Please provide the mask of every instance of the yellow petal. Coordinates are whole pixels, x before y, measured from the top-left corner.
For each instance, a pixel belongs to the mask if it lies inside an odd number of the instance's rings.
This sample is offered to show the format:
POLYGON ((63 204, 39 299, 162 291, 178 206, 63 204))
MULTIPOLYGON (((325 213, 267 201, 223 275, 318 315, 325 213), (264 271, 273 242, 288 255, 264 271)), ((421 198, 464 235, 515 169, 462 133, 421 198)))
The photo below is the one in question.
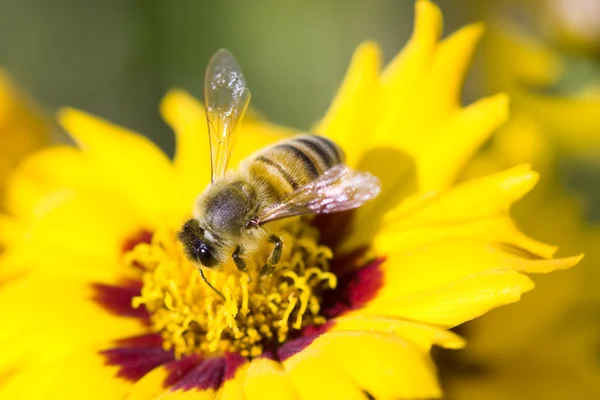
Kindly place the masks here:
POLYGON ((482 24, 471 24, 460 29, 441 42, 436 52, 423 96, 426 107, 439 114, 438 119, 450 111, 460 106, 460 99, 463 83, 474 52, 483 32, 484 28, 482 24))
POLYGON ((136 382, 130 390, 129 390, 124 398, 128 400, 145 400, 155 398, 159 398, 163 393, 169 389, 164 386, 165 381, 169 375, 169 371, 163 366, 153 369, 136 382))
MULTIPOLYGON (((245 375, 247 364, 237 367, 236 373, 233 377, 223 376, 223 381, 220 388, 199 388, 195 387, 185 388, 180 388, 170 387, 166 384, 177 372, 175 364, 180 363, 184 364, 187 360, 183 359, 156 368, 142 377, 128 393, 125 398, 128 400, 142 400, 152 398, 171 399, 244 399, 242 385, 245 375)), ((189 373, 194 374, 192 365, 192 370, 188 370, 176 375, 179 379, 184 378, 189 373)), ((191 385, 195 382, 190 381, 191 385)))
POLYGON ((415 4, 415 24, 412 36, 410 40, 420 44, 433 45, 438 40, 441 35, 443 26, 442 15, 441 11, 437 5, 428 0, 417 0, 415 4))
POLYGON ((112 182, 112 187, 122 194, 121 198, 133 205, 132 209, 149 220, 160 221, 165 219, 172 220, 174 216, 181 217, 182 212, 189 212, 189 203, 183 204, 177 195, 176 185, 179 184, 170 162, 164 153, 148 139, 140 135, 109 123, 91 115, 72 109, 63 109, 58 116, 59 120, 85 154, 93 159, 103 176, 109 176, 112 182))
POLYGON ((3 285, 0 294, 0 318, 3 322, 3 327, 0 331, 0 346, 4 349, 0 365, 0 372, 14 367, 37 366, 52 362, 66 356, 76 349, 93 343, 104 342, 123 337, 138 335, 146 332, 146 328, 140 319, 115 316, 92 300, 96 293, 88 283, 65 277, 59 280, 48 279, 45 275, 34 278, 25 278, 3 285))
POLYGON ((388 223, 401 223, 408 225, 420 220, 429 222, 442 221, 446 222, 468 220, 496 215, 502 212, 507 212, 512 204, 531 190, 538 180, 538 174, 531 171, 529 165, 522 165, 504 171, 462 183, 437 196, 431 196, 424 201, 416 204, 407 213, 400 207, 397 214, 390 214, 388 223))
POLYGON ((429 122, 424 116, 430 109, 420 101, 423 89, 428 77, 429 67, 433 59, 442 27, 442 17, 439 8, 431 2, 422 0, 415 4, 415 24, 412 37, 399 54, 387 65, 382 74, 380 91, 377 95, 379 99, 380 114, 376 120, 376 124, 372 129, 373 135, 370 139, 373 147, 390 145, 407 151, 407 141, 417 140, 421 143, 426 135, 414 135, 415 129, 424 130, 423 122, 429 122))
POLYGON ((0 371, 0 398, 5 399, 27 400, 28 399, 43 399, 54 398, 49 390, 53 382, 60 380, 61 364, 53 363, 35 368, 22 369, 18 371, 12 371, 8 374, 3 376, 0 371))
MULTIPOLYGON (((523 263, 519 263, 513 267, 517 271, 529 273, 547 273, 570 268, 578 264, 583 259, 584 255, 582 254, 576 256, 546 260, 541 260, 523 263)), ((520 254, 523 256, 530 256, 526 253, 520 253, 518 249, 510 248, 507 251, 515 251, 516 254, 520 254)))
POLYGON ((199 390, 194 389, 187 391, 174 391, 166 390, 160 395, 160 399, 186 400, 211 400, 216 398, 217 392, 211 389, 205 390, 199 390))
POLYGON ((174 166, 181 178, 186 183, 190 193, 191 200, 201 192, 210 181, 210 151, 206 116, 203 105, 188 93, 182 90, 170 90, 160 103, 160 111, 163 118, 175 132, 176 138, 176 144, 174 160, 174 166))
POLYGON ((220 400, 245 400, 246 396, 244 392, 244 382, 246 378, 247 369, 250 363, 247 363, 242 366, 240 366, 232 377, 224 377, 223 385, 217 394, 217 399, 220 400))
POLYGON ((410 295, 425 297, 426 292, 444 286, 452 286, 454 282, 458 281, 468 276, 489 271, 503 269, 512 269, 518 271, 547 271, 557 267, 561 269, 574 265, 578 258, 573 258, 552 260, 528 258, 526 254, 519 254, 499 244, 493 244, 475 240, 454 240, 450 241, 434 243, 408 251, 389 254, 385 262, 381 264, 384 274, 384 285, 377 294, 377 299, 401 298, 410 295))
POLYGON ((337 366, 337 362, 331 360, 317 351, 313 351, 308 348, 302 351, 298 354, 286 360, 282 363, 288 375, 295 385, 302 399, 312 399, 319 400, 332 399, 367 400, 367 396, 357 385, 350 376, 337 366))
POLYGON ((555 248, 536 241, 521 233, 510 216, 501 216, 462 221, 458 222, 424 221, 421 225, 399 229, 393 225, 384 226, 374 239, 372 245, 378 254, 389 254, 395 252, 405 251, 432 243, 455 240, 466 239, 481 240, 491 243, 501 243, 525 250, 542 257, 547 258, 551 257, 554 252, 555 248))
POLYGON ((436 326, 395 317, 380 315, 372 315, 351 312, 334 319, 332 326, 327 330, 332 332, 341 331, 376 332, 397 336, 413 343, 423 348, 424 351, 429 351, 432 345, 436 345, 447 348, 456 349, 464 347, 465 341, 457 335, 451 332, 436 326))
POLYGON ((518 301, 523 293, 533 288, 533 282, 526 276, 511 270, 493 270, 466 276, 460 279, 455 279, 451 283, 407 296, 399 296, 394 299, 377 298, 359 311, 370 314, 375 313, 393 315, 448 327, 455 326, 479 316, 496 307, 518 301))
MULTIPOLYGON (((322 335, 314 340, 308 347, 288 359, 285 364, 298 363, 298 369, 307 353, 309 357, 315 356, 322 357, 330 361, 345 374, 351 378, 358 386, 375 398, 380 399, 389 399, 408 398, 413 399, 436 398, 441 396, 441 391, 436 380, 435 368, 428 356, 422 349, 393 335, 377 333, 351 332, 331 332, 322 335)), ((309 362, 315 362, 308 358, 309 362)))
POLYGON ((288 399, 293 400, 301 398, 289 376, 281 364, 275 361, 264 358, 258 358, 251 361, 246 374, 246 378, 243 385, 244 392, 248 400, 265 400, 269 399, 278 400, 284 400, 288 399))
MULTIPOLYGON (((57 265, 47 258, 48 251, 58 253, 57 257, 71 258, 75 255, 88 256, 91 262, 106 260, 107 266, 119 265, 124 244, 143 230, 152 230, 169 222, 144 213, 141 206, 113 185, 113 179, 100 174, 99 167, 73 148, 58 147, 42 151, 28 158, 14 175, 8 188, 7 207, 13 215, 4 222, 11 232, 0 232, 0 240, 7 244, 12 243, 11 251, 22 247, 21 257, 28 261, 38 260, 41 268, 47 264, 57 265)), ((181 219, 174 218, 169 221, 172 228, 178 228, 181 219)))
POLYGON ((506 95, 502 94, 480 100, 456 113, 448 122, 440 126, 439 130, 433 134, 434 138, 430 143, 430 147, 425 152, 421 149, 415 153, 420 155, 419 170, 423 191, 433 190, 449 186, 455 179, 466 163, 480 147, 501 124, 505 122, 508 116, 508 99, 506 95))
POLYGON ((530 170, 529 166, 523 165, 502 172, 465 182, 445 192, 432 194, 428 196, 416 196, 402 204, 395 210, 389 213, 376 240, 376 244, 383 252, 395 245, 404 248, 448 238, 466 238, 471 237, 514 245, 545 258, 551 257, 557 248, 549 246, 529 238, 519 231, 508 216, 509 207, 528 192, 537 183, 538 175, 530 170))
POLYGON ((418 0, 415 5, 415 23, 411 38, 404 48, 386 67, 383 72, 383 83, 389 96, 399 100, 406 97, 401 103, 415 97, 420 79, 427 70, 427 66, 430 61, 442 31, 442 16, 438 6, 427 0, 418 0))
POLYGON ((12 215, 17 216, 21 219, 39 218, 44 215, 44 211, 48 209, 48 205, 40 205, 39 202, 44 202, 44 197, 58 190, 71 189, 77 188, 83 190, 91 189, 96 185, 107 188, 108 179, 104 179, 100 176, 99 169, 95 166, 78 151, 71 146, 54 146, 47 149, 41 150, 28 157, 12 175, 9 184, 5 200, 7 211, 12 215), (90 180, 90 176, 95 176, 94 181, 90 180))
POLYGON ((122 398, 133 386, 133 382, 117 376, 118 367, 106 365, 105 358, 98 352, 103 348, 96 346, 83 347, 50 363, 40 365, 22 370, 10 376, 0 387, 0 398, 15 399, 38 399, 45 398, 68 399, 105 399, 122 398))
POLYGON ((356 139, 362 136, 363 132, 367 132, 369 128, 368 124, 371 107, 366 100, 373 98, 378 85, 381 55, 379 47, 374 42, 365 42, 356 49, 343 82, 330 107, 323 119, 314 127, 314 132, 328 136, 337 143, 346 151, 348 158, 347 163, 353 166, 357 162, 356 158, 360 153, 361 141, 356 139))
POLYGON ((358 166, 359 170, 368 171, 380 179, 381 191, 378 197, 354 211, 352 222, 352 234, 347 237, 338 250, 343 253, 349 252, 355 249, 369 244, 380 228, 382 220, 389 211, 397 207, 402 201, 415 193, 417 189, 417 180, 415 164, 413 159, 396 149, 375 149, 366 153, 358 166), (392 163, 395 168, 388 168, 392 163))
POLYGON ((41 262, 43 252, 47 254, 54 249, 50 246, 45 244, 33 244, 39 253, 32 254, 29 246, 25 244, 6 251, 0 259, 0 284, 15 278, 23 277, 35 271, 36 278, 42 277, 53 282, 71 278, 85 282, 112 282, 117 277, 124 279, 134 279, 139 277, 139 272, 132 268, 125 268, 120 258, 112 260, 105 258, 103 254, 96 259, 90 260, 89 256, 94 254, 86 255, 57 251, 57 259, 48 260, 45 264, 41 262))
POLYGON ((13 84, 4 70, 0 69, 0 196, 4 196, 4 186, 11 171, 30 153, 40 148, 48 142, 50 124, 27 98, 13 84))
MULTIPOLYGON (((128 273, 122 262, 123 250, 126 243, 139 235, 142 230, 152 229, 136 218, 112 198, 106 198, 104 202, 92 194, 74 193, 70 191, 64 191, 47 198, 46 209, 43 218, 35 219, 22 228, 19 239, 7 252, 7 260, 1 261, 10 265, 7 269, 31 269, 33 265, 37 270, 43 270, 56 275, 73 274, 99 278, 106 277, 108 273, 128 273), (52 258, 48 260, 48 254, 53 254, 52 258), (54 200, 55 204, 50 204, 54 200)), ((40 207, 44 206, 43 202, 39 202, 40 207)), ((0 274, 7 271, 5 268, 0 274)))

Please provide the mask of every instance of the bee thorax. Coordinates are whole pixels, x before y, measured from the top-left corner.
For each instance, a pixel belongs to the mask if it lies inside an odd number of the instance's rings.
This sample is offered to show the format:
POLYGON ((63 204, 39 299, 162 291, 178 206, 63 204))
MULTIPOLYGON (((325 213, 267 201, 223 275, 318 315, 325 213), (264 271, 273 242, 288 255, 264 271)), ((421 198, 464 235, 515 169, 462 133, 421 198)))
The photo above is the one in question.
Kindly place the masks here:
POLYGON ((230 184, 214 194, 206 200, 205 213, 206 222, 215 232, 225 232, 230 235, 234 235, 247 225, 248 214, 252 207, 253 201, 245 193, 233 184, 230 184))

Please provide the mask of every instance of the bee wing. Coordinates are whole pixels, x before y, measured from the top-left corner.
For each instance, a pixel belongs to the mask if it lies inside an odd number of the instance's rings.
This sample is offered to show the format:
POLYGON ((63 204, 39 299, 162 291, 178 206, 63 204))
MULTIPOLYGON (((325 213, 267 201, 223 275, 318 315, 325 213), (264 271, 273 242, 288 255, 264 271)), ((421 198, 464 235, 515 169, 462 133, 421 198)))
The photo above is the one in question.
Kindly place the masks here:
POLYGON ((209 136, 210 141, 212 181, 221 176, 225 172, 232 148, 233 136, 236 126, 242 118, 248 106, 251 96, 240 67, 234 56, 227 50, 221 49, 210 59, 205 73, 204 88, 204 95, 209 136))
POLYGON ((300 215, 311 214, 332 213, 357 208, 378 195, 380 191, 380 183, 376 177, 366 172, 358 172, 345 165, 341 164, 330 169, 314 180, 302 186, 276 203, 271 205, 262 211, 253 222, 257 226, 275 220, 300 215))

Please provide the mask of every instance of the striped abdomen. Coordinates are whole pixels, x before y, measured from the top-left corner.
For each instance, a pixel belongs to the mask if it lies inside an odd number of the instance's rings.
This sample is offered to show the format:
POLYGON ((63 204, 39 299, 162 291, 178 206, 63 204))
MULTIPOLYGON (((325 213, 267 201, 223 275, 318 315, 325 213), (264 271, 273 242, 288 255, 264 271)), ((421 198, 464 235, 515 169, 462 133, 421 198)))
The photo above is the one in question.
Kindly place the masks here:
POLYGON ((340 147, 332 141, 324 137, 313 135, 299 135, 271 146, 254 154, 249 161, 250 172, 254 175, 265 179, 275 190, 278 197, 292 192, 299 187, 315 179, 333 166, 344 162, 344 154, 340 147))

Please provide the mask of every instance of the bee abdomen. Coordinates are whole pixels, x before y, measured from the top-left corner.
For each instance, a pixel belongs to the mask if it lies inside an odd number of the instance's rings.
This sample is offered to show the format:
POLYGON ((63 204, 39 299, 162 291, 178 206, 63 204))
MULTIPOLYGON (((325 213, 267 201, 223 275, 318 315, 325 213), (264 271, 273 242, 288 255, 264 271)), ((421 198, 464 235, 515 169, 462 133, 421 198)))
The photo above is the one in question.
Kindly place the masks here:
POLYGON ((332 167, 344 161, 344 154, 340 147, 332 141, 324 137, 313 135, 300 135, 281 142, 259 152, 252 158, 250 168, 253 173, 263 177, 271 182, 273 186, 279 189, 280 194, 286 194, 313 180, 332 167))
POLYGON ((264 165, 268 170, 271 170, 271 174, 279 176, 281 178, 294 190, 300 186, 299 182, 289 173, 281 163, 272 160, 267 157, 263 156, 258 156, 254 161, 254 163, 259 163, 264 165))
POLYGON ((324 137, 313 135, 302 135, 292 140, 294 142, 298 142, 300 145, 305 146, 312 155, 314 160, 316 159, 325 166, 325 170, 326 170, 344 161, 344 154, 340 147, 331 140, 324 137))

